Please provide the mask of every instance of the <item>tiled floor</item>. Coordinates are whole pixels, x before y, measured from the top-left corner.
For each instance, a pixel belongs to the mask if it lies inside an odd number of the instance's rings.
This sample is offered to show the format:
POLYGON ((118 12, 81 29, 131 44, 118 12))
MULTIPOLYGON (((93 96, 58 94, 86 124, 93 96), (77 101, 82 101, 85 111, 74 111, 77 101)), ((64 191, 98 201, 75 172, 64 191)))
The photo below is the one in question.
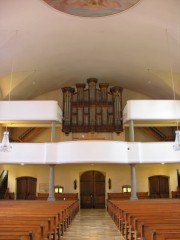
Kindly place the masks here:
POLYGON ((62 238, 64 240, 124 240, 124 239, 114 223, 109 215, 105 209, 81 209, 77 215, 74 219, 62 238))

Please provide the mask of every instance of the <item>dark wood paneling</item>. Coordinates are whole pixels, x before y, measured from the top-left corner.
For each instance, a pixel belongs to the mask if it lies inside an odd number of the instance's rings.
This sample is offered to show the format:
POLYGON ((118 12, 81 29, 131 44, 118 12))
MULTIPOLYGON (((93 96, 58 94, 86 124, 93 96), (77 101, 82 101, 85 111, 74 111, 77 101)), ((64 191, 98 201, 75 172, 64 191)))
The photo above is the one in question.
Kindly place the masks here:
POLYGON ((105 208, 105 177, 101 172, 95 171, 89 171, 82 174, 80 182, 80 192, 81 208, 105 208))
POLYGON ((37 179, 33 177, 28 177, 24 176, 26 177, 20 177, 16 179, 17 181, 17 193, 16 198, 19 199, 36 199, 36 191, 37 179))
POLYGON ((149 177, 149 192, 150 198, 169 198, 169 177, 167 176, 160 175, 157 175, 149 177))

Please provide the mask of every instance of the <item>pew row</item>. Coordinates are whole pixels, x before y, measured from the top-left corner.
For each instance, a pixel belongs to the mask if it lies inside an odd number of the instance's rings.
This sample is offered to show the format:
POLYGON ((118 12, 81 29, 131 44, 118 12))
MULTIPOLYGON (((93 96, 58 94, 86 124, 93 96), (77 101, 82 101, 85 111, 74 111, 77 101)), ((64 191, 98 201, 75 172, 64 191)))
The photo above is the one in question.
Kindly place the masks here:
POLYGON ((15 201, 0 201, 1 208, 0 209, 0 240, 2 239, 17 240, 15 239, 24 240, 60 240, 63 235, 64 231, 68 228, 73 219, 79 210, 79 202, 75 200, 73 201, 57 201, 53 202, 43 201, 28 201, 19 200, 15 201))
POLYGON ((107 203, 107 210, 110 215, 119 229, 123 235, 125 239, 130 240, 171 240, 180 239, 180 200, 172 199, 148 199, 144 200, 136 200, 132 201, 128 200, 119 201, 113 200, 109 200, 107 203), (174 235, 170 238, 170 234, 174 235))
MULTIPOLYGON (((131 196, 131 193, 129 192, 122 192, 118 193, 107 193, 107 199, 110 200, 129 200, 131 196)), ((149 197, 148 192, 137 192, 137 195, 138 199, 148 199, 149 197)))
MULTIPOLYGON (((54 195, 56 200, 78 200, 78 193, 55 193, 54 195)), ((38 192, 37 199, 38 200, 47 200, 49 196, 49 193, 44 193, 38 192)))

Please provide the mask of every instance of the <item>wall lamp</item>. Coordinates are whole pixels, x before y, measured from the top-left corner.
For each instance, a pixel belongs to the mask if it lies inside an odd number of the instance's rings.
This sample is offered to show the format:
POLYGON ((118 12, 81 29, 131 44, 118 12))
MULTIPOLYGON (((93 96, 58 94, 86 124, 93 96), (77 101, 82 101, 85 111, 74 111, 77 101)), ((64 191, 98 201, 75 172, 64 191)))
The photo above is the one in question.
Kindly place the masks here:
POLYGON ((74 186, 75 191, 77 188, 77 180, 74 180, 73 184, 74 186))
POLYGON ((111 189, 112 185, 110 177, 108 180, 108 188, 111 189))

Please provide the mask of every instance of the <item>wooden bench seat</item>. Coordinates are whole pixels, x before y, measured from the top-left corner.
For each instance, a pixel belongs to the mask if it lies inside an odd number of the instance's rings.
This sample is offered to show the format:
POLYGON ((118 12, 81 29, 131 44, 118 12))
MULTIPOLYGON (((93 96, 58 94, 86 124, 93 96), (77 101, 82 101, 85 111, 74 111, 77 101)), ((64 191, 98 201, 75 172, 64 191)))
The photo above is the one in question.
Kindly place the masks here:
POLYGON ((178 231, 168 231, 170 230, 164 231, 165 230, 161 231, 159 230, 157 231, 153 231, 152 236, 152 240, 179 240, 180 238, 180 232, 178 231))
POLYGON ((129 238, 132 239, 139 239, 144 237, 144 225, 146 225, 150 226, 154 224, 165 224, 163 225, 172 224, 178 224, 179 218, 177 218, 177 217, 173 219, 165 218, 164 217, 160 218, 159 216, 156 215, 152 216, 148 217, 150 218, 145 218, 145 219, 140 217, 135 220, 132 226, 131 224, 126 235, 126 237, 129 233, 129 238))
POLYGON ((167 214, 167 213, 158 212, 154 213, 148 212, 144 214, 143 213, 139 214, 140 213, 130 215, 128 220, 127 221, 125 226, 124 227, 124 231, 126 231, 125 235, 129 235, 128 234, 132 235, 136 235, 136 239, 138 237, 142 237, 142 232, 143 224, 164 223, 175 224, 179 221, 179 217, 177 216, 177 212, 172 214, 170 217, 167 214))
MULTIPOLYGON (((131 206, 125 206, 120 203, 115 201, 113 201, 113 205, 114 205, 110 211, 110 215, 111 215, 113 219, 121 230, 122 232, 124 228, 128 226, 129 223, 129 225, 133 224, 131 222, 134 216, 134 218, 136 218, 143 215, 145 218, 146 214, 148 218, 151 214, 153 215, 154 208, 153 204, 151 207, 149 200, 147 205, 147 202, 145 202, 145 207, 144 204, 139 201, 136 202, 135 206, 132 205, 134 205, 130 200, 131 205, 130 203, 131 206), (120 208, 119 205, 119 203, 120 204, 120 208), (143 210, 145 209, 146 211, 143 210)), ((165 214, 166 217, 166 212, 162 212, 162 209, 158 209, 160 208, 162 204, 161 203, 159 207, 157 202, 156 204, 156 215, 160 214, 165 214)), ((180 209, 176 209, 176 211, 180 211, 180 209)), ((177 204, 179 208, 179 203, 177 203, 177 204)), ((171 210, 170 208, 168 211, 171 210)), ((110 207, 109 205, 108 207, 110 207)), ((164 206, 163 207, 164 209, 164 206)))
POLYGON ((158 200, 152 200, 148 200, 128 201, 114 201, 112 200, 108 202, 107 210, 122 233, 125 239, 132 240, 136 239, 141 240, 151 240, 152 234, 154 230, 158 231, 158 235, 160 231, 169 231, 173 232, 180 231, 180 201, 176 201, 168 199, 158 200))
POLYGON ((20 239, 23 235, 29 240, 30 236, 29 233, 32 232, 31 238, 37 240, 59 240, 63 234, 63 233, 69 225, 74 217, 77 213, 79 209, 79 204, 77 200, 48 202, 46 201, 25 201, 19 200, 17 201, 1 201, 0 216, 0 239, 3 239, 2 236, 6 237, 10 239, 14 234, 15 239, 20 239), (8 237, 4 232, 9 233, 8 237), (18 231, 19 235, 13 233, 17 233, 18 231))
POLYGON ((26 229, 26 228, 30 230, 34 233, 38 234, 41 239, 47 238, 45 239, 50 239, 55 233, 54 229, 51 228, 51 220, 49 219, 45 219, 34 220, 29 217, 25 217, 25 219, 24 220, 22 216, 21 219, 16 219, 16 221, 14 221, 11 219, 4 219, 0 220, 0 229, 4 228, 4 229, 9 227, 12 229, 19 228, 26 229), (35 230, 36 227, 36 232, 35 230))
POLYGON ((17 232, 0 232, 0 239, 3 240, 31 240, 35 239, 33 232, 15 231, 17 232))
MULTIPOLYGON (((21 235, 26 235, 30 237, 30 235, 28 234, 32 233, 33 240, 34 239, 47 239, 49 238, 44 238, 42 234, 41 236, 41 229, 39 227, 35 226, 31 227, 32 226, 19 226, 13 227, 12 225, 10 226, 6 226, 0 227, 0 236, 4 235, 4 237, 7 233, 7 235, 11 234, 13 235, 19 233, 21 235)), ((50 237, 49 239, 51 239, 50 237)))
POLYGON ((42 235, 47 238, 50 238, 50 236, 54 236, 57 231, 60 235, 60 229, 58 222, 56 222, 56 218, 52 215, 29 215, 26 213, 20 213, 23 215, 15 215, 11 213, 11 215, 10 213, 7 219, 5 215, 0 214, 0 226, 6 224, 13 226, 20 225, 20 224, 23 226, 30 226, 34 225, 39 226, 42 230, 42 235), (14 215, 16 220, 14 222, 14 215), (2 218, 4 219, 1 219, 2 218))
POLYGON ((144 239, 148 240, 152 240, 155 238, 151 237, 156 233, 158 232, 169 231, 174 232, 179 231, 180 233, 180 224, 176 223, 175 224, 165 223, 149 223, 146 225, 145 223, 143 226, 143 231, 140 237, 136 238, 139 239, 143 240, 144 239))
POLYGON ((34 238, 33 233, 31 232, 26 233, 19 231, 21 232, 15 232, 11 233, 7 232, 0 232, 0 240, 33 240, 34 238))
MULTIPOLYGON (((129 192, 120 192, 116 193, 107 193, 108 200, 126 200, 130 199, 131 195, 131 193, 129 192)), ((149 197, 148 192, 137 192, 137 195, 138 199, 148 199, 149 197)))
MULTIPOLYGON (((54 195, 56 200, 67 200, 65 201, 70 200, 78 200, 78 193, 55 193, 54 195)), ((37 200, 47 200, 49 196, 49 193, 43 193, 39 192, 37 196, 37 200)))

